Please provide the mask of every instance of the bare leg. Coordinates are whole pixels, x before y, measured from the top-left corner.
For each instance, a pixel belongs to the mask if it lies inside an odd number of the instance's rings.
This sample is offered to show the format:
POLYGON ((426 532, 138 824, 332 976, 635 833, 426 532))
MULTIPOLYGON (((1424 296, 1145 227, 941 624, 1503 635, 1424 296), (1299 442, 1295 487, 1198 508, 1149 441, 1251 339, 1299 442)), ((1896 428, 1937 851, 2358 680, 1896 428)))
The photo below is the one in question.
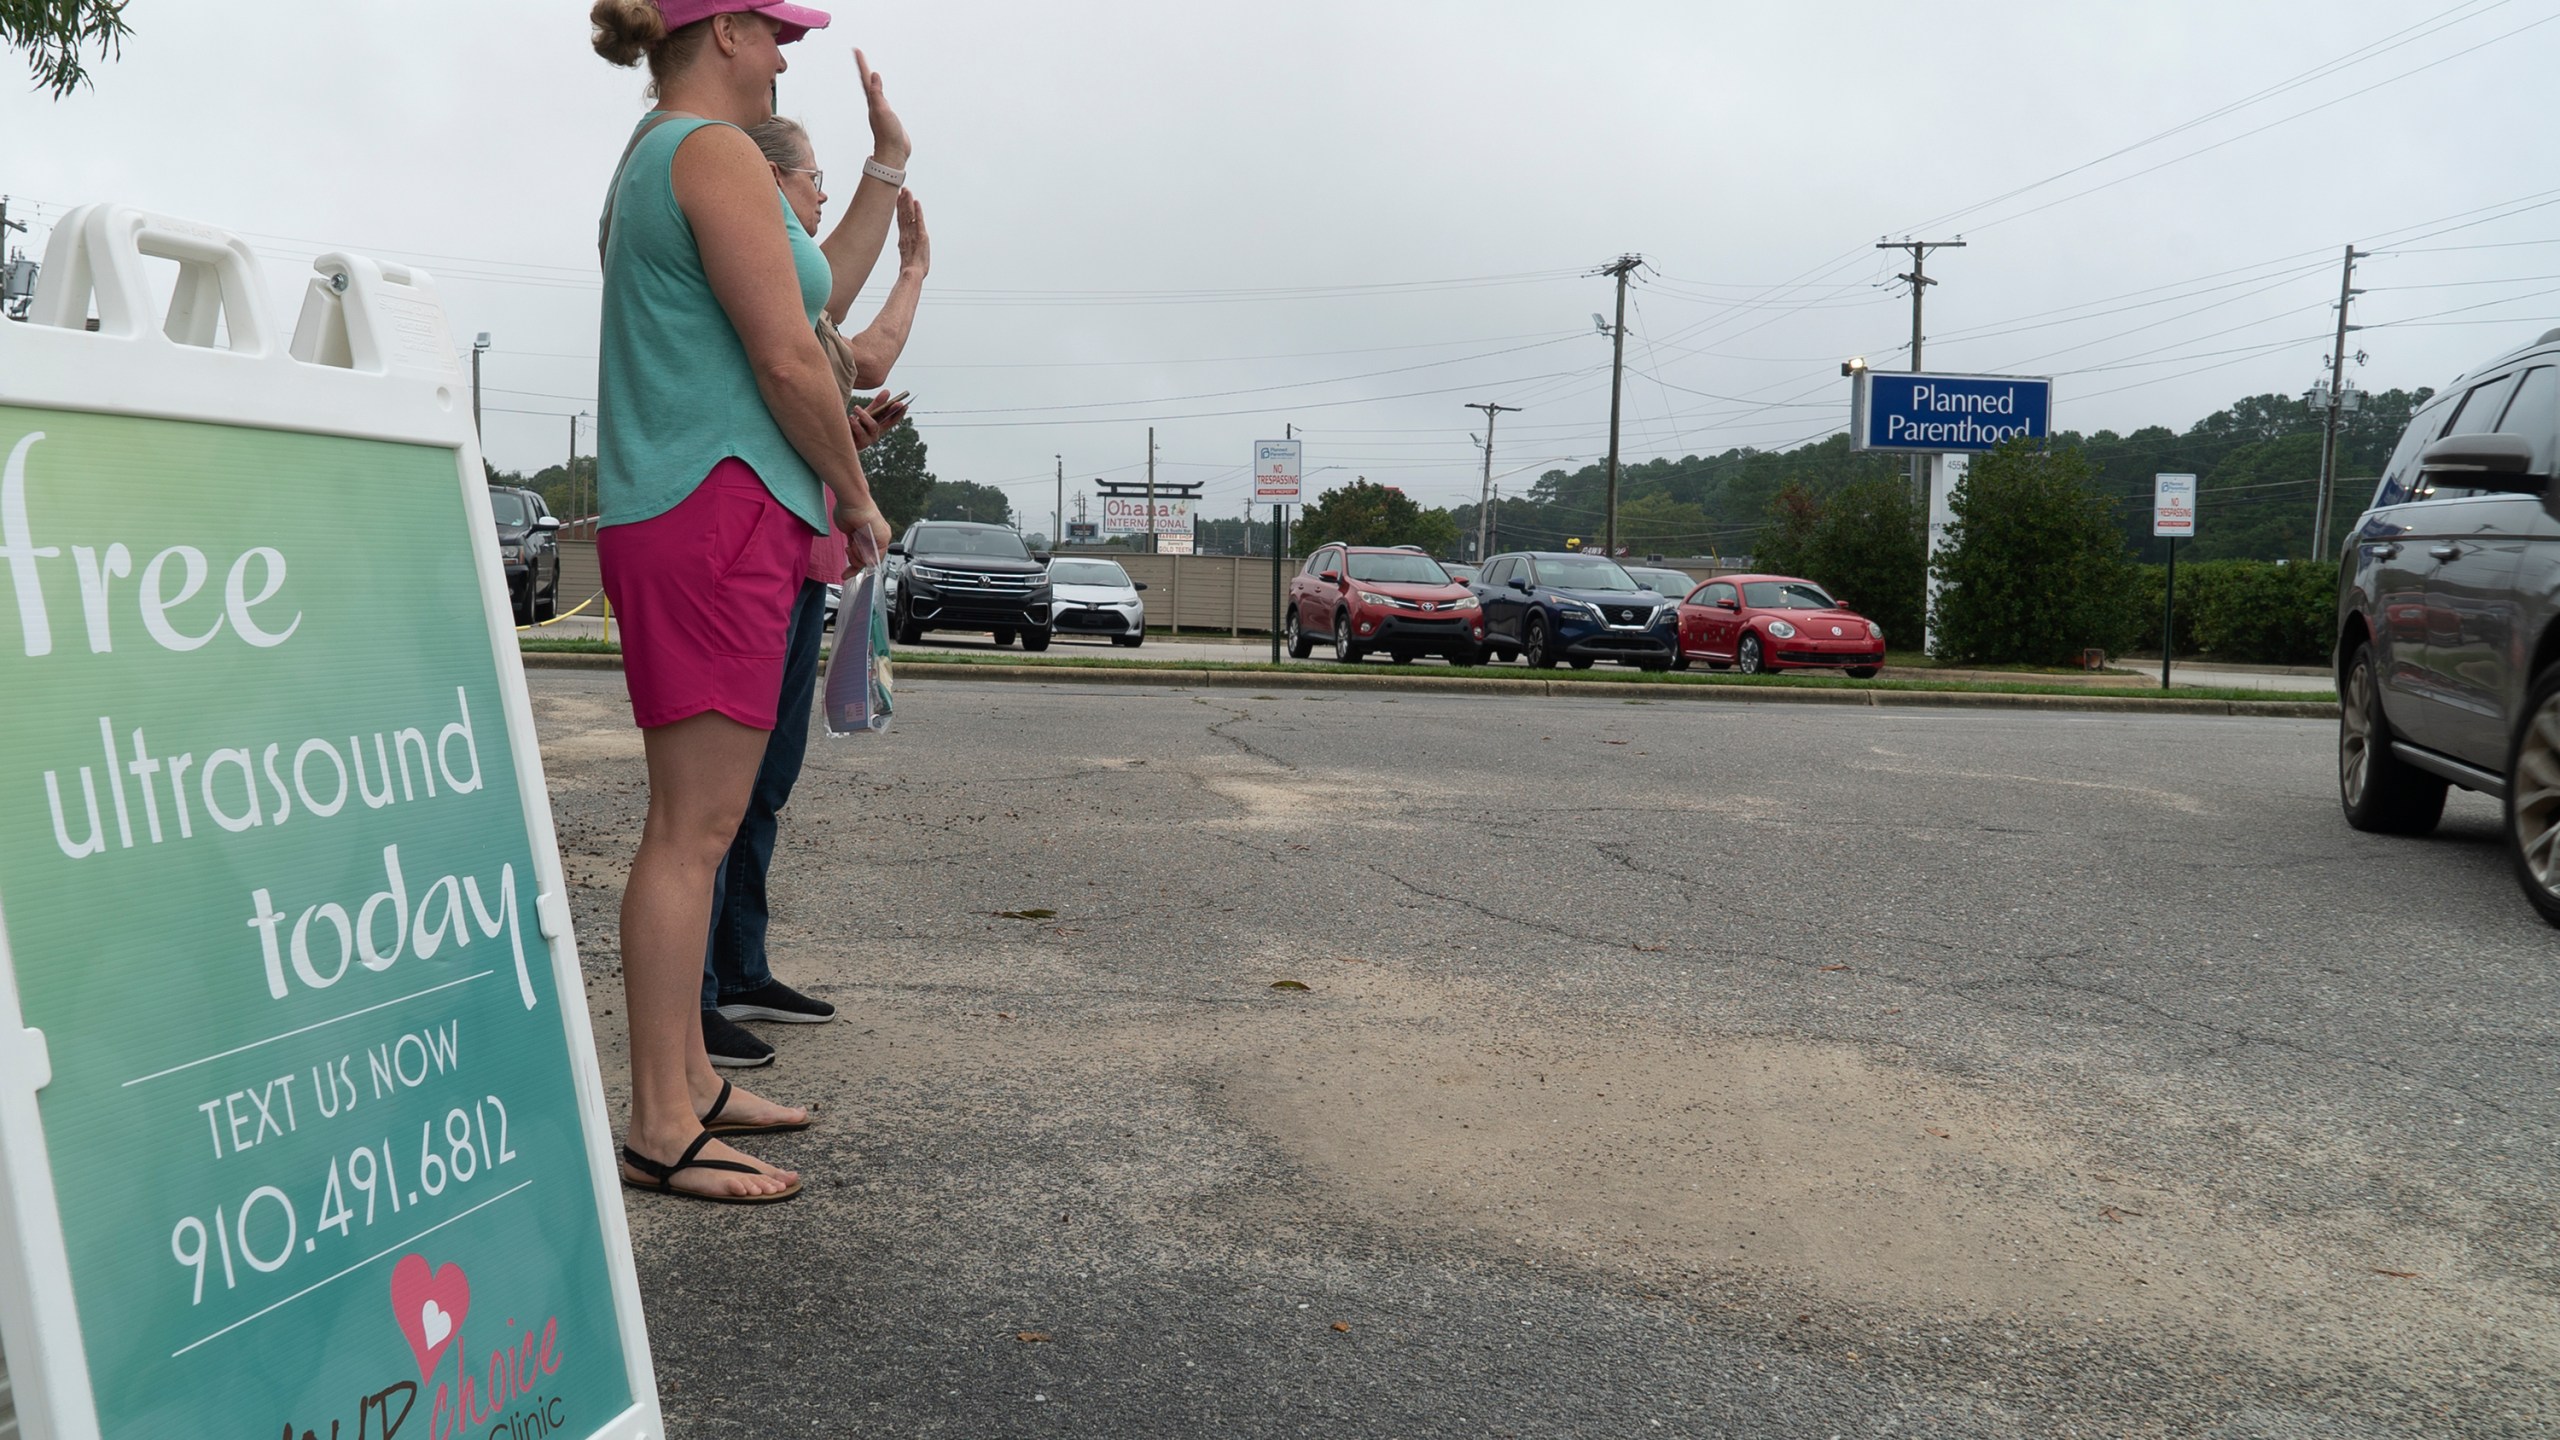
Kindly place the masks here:
MULTIPOLYGON (((721 1080, 708 1061, 701 1035, 699 994, 703 946, 708 932, 713 874, 737 832, 767 740, 767 733, 710 711, 644 733, 651 795, 641 843, 632 865, 621 909, 621 938, 632 1065, 632 1102, 626 1144, 659 1163, 673 1162, 701 1131, 699 1116, 717 1094, 721 1080)), ((699 1158, 754 1162, 763 1175, 688 1169, 674 1181, 678 1188, 708 1194, 751 1195, 780 1193, 796 1178, 714 1141, 699 1158)), ((756 1120, 806 1117, 739 1090, 730 1103, 730 1118, 756 1120)))

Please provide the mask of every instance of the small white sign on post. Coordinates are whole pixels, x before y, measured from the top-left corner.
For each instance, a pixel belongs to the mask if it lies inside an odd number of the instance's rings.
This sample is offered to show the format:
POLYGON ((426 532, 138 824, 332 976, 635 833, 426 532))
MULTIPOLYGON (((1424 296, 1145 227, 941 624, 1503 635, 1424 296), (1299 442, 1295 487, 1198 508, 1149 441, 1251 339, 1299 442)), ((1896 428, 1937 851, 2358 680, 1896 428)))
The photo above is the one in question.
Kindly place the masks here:
POLYGON ((2197 476, 2191 474, 2163 474, 2155 475, 2154 538, 2194 538, 2196 517, 2197 476))
POLYGON ((1302 443, 1292 439, 1255 441, 1255 500, 1294 504, 1301 500, 1300 486, 1302 443))

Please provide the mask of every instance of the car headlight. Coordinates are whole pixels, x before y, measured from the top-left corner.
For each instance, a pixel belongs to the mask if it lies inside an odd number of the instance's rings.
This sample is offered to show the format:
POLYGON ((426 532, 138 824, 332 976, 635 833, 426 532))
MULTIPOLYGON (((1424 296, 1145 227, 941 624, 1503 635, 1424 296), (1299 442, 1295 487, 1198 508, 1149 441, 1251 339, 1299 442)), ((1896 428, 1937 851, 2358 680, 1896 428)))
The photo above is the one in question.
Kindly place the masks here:
POLYGON ((1397 608, 1401 603, 1393 597, 1375 592, 1356 591, 1357 600, 1365 604, 1385 608, 1397 608))
POLYGON ((1668 620, 1676 620, 1678 609, 1676 604, 1660 606, 1654 614, 1653 623, 1658 625, 1668 620))
POLYGON ((1881 627, 1870 621, 1867 626, 1868 633, 1871 638, 1879 642, 1883 641, 1885 637, 1881 627))
POLYGON ((1587 603, 1556 598, 1553 602, 1561 614, 1595 621, 1599 621, 1603 618, 1597 608, 1587 603))
POLYGON ((1781 639, 1790 639, 1796 637, 1797 631, 1792 624, 1782 619, 1769 621, 1769 631, 1775 637, 1781 639))
POLYGON ((1474 596, 1470 595, 1456 599, 1448 604, 1447 609, 1458 612, 1473 611, 1481 609, 1480 603, 1474 596))
POLYGON ((522 553, 522 547, 516 542, 503 542, 500 547, 503 560, 511 562, 520 560, 522 553))

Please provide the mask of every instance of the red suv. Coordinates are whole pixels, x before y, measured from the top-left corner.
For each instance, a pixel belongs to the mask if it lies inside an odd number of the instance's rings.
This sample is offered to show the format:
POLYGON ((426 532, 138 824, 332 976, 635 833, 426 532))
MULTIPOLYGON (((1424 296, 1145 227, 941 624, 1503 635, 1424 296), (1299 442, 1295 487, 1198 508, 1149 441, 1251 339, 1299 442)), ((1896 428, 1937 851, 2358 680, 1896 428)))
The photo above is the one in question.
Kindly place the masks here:
POLYGON ((1431 557, 1415 549, 1327 544, 1313 552, 1292 582, 1284 624, 1291 657, 1303 659, 1311 653, 1318 636, 1330 636, 1337 661, 1358 662, 1375 650, 1385 650, 1396 663, 1408 663, 1419 654, 1439 654, 1455 665, 1477 665, 1483 654, 1484 616, 1471 588, 1455 580, 1431 557))

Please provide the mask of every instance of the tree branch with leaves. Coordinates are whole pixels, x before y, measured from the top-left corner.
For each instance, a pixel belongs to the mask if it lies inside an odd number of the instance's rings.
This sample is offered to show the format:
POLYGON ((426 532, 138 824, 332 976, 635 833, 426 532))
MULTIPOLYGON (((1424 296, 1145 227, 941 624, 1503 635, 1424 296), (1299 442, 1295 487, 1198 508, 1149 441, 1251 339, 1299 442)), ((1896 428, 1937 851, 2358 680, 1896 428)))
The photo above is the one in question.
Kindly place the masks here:
POLYGON ((0 0, 0 45, 25 53, 39 90, 48 90, 57 101, 91 81, 86 53, 94 49, 100 63, 119 57, 122 42, 133 32, 123 15, 129 0, 0 0))

